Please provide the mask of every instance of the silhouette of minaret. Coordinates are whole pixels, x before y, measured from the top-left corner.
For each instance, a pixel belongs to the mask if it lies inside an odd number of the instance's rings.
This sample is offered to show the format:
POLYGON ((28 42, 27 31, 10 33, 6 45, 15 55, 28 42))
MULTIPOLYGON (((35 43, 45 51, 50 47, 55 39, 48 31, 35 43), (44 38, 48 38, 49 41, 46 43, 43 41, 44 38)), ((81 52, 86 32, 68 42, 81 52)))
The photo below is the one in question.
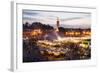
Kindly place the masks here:
POLYGON ((59 30, 60 21, 59 23, 59 17, 57 17, 56 26, 56 30, 58 33, 59 30))
POLYGON ((59 27, 59 17, 57 17, 57 27, 59 27))

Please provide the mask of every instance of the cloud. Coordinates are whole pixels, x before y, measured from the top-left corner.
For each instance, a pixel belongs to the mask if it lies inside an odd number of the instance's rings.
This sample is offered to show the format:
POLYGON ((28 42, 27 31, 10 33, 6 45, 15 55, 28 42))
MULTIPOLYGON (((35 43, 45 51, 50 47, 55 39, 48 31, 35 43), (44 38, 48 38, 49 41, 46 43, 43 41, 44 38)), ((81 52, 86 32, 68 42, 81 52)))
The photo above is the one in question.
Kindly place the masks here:
POLYGON ((29 11, 27 10, 23 10, 23 14, 26 15, 32 15, 30 16, 34 15, 32 16, 38 15, 38 13, 29 11))

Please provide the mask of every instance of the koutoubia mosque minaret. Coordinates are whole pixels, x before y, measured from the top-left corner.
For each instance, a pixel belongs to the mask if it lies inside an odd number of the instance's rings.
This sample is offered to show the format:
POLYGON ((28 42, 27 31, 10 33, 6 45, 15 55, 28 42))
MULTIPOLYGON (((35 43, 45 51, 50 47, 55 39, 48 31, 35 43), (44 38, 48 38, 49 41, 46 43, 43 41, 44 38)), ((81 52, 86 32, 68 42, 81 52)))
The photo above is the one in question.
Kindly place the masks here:
POLYGON ((60 20, 59 22, 59 17, 57 17, 56 25, 56 29, 57 33, 59 30, 60 20))
POLYGON ((57 27, 59 27, 59 17, 57 17, 57 27))

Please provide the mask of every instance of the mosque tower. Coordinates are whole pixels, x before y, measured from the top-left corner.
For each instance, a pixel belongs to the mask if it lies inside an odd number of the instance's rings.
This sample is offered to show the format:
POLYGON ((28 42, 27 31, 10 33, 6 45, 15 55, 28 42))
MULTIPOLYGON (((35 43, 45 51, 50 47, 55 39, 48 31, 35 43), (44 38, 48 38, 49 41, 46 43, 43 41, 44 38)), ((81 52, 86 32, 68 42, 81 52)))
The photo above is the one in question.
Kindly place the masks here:
POLYGON ((59 22, 59 17, 57 17, 56 25, 56 29, 57 33, 59 30, 60 20, 59 22))

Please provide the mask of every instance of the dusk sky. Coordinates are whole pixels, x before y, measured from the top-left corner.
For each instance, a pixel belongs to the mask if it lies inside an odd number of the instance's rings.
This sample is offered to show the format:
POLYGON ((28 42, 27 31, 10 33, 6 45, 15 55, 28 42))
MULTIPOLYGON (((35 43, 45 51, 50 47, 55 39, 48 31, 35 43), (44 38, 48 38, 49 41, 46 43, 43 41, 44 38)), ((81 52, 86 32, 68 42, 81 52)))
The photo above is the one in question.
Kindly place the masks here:
POLYGON ((40 22, 44 24, 48 24, 54 27, 56 26, 56 21, 57 17, 59 17, 60 25, 60 26, 68 28, 90 28, 91 26, 91 14, 89 13, 84 13, 74 12, 76 13, 72 12, 60 12, 46 11, 41 11, 27 10, 23 10, 23 23, 26 23, 27 22, 31 24, 33 22, 40 22))

